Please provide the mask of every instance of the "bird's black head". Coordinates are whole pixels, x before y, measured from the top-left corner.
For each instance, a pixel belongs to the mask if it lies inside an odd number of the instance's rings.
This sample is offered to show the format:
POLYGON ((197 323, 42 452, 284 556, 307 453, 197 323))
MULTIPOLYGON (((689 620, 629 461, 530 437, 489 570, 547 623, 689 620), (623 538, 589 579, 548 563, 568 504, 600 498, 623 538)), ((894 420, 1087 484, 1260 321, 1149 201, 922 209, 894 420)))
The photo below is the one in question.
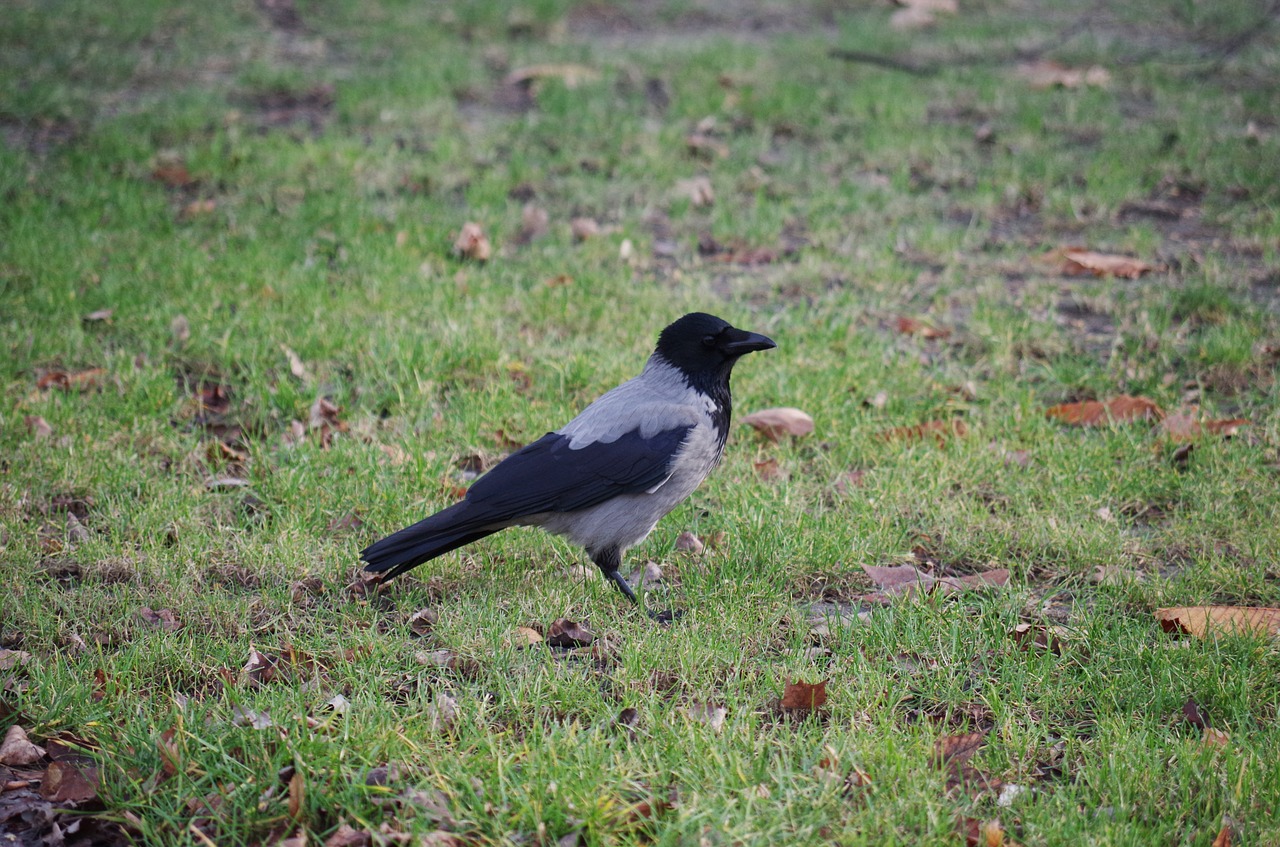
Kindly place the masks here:
POLYGON ((693 387, 710 391, 722 385, 727 392, 729 374, 734 364, 741 356, 751 352, 775 348, 776 344, 766 336, 735 328, 722 319, 705 313, 690 313, 680 318, 665 328, 660 335, 655 353, 671 365, 679 369, 693 387))

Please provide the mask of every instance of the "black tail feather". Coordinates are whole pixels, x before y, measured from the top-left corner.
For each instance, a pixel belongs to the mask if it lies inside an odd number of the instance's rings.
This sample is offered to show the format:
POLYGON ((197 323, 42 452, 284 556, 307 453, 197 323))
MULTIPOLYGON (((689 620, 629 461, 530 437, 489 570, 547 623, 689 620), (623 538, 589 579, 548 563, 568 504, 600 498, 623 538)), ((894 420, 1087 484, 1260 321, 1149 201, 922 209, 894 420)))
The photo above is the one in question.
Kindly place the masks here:
POLYGON ((360 558, 366 563, 365 570, 383 575, 382 580, 387 581, 425 562, 496 532, 502 527, 493 528, 477 527, 474 521, 465 520, 460 512, 470 505, 463 501, 378 541, 361 551, 360 558))

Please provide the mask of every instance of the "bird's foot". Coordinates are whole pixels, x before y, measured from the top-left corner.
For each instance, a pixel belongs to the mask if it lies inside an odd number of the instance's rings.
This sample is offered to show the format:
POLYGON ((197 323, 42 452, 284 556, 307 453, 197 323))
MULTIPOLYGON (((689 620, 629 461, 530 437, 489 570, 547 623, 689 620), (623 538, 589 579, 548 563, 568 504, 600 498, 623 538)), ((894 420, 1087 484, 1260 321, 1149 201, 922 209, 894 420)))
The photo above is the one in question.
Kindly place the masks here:
POLYGON ((656 623, 661 625, 668 626, 677 621, 681 620, 686 615, 683 610, 668 609, 659 612, 655 612, 651 610, 646 610, 646 614, 656 623))

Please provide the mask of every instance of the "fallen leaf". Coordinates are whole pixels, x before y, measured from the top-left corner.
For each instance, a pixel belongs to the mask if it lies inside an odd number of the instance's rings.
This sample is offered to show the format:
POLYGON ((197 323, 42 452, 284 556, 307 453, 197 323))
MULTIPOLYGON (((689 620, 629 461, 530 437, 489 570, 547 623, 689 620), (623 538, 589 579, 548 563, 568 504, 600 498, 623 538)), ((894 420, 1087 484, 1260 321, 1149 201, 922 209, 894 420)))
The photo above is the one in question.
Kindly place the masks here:
POLYGON ((288 790, 288 816, 296 820, 300 816, 305 798, 305 781, 302 772, 296 770, 289 781, 288 790))
POLYGON ((454 243, 453 248, 455 255, 463 259, 467 259, 479 262, 485 262, 491 257, 492 249, 488 238, 479 224, 472 222, 466 222, 462 227, 454 243))
POLYGON ((530 627, 517 627, 508 641, 510 645, 517 648, 525 648, 538 645, 544 641, 542 634, 530 627))
POLYGON ((1202 714, 1198 705, 1193 698, 1189 697, 1182 707, 1182 713, 1185 720, 1195 728, 1203 730, 1209 728, 1209 722, 1202 714))
POLYGON ((58 805, 69 804, 81 804, 96 800, 98 791, 98 771, 96 767, 86 766, 82 767, 71 761, 59 760, 51 763, 46 770, 40 789, 40 795, 50 802, 58 805))
POLYGON ((438 614, 434 608, 423 608, 413 613, 408 621, 411 632, 418 637, 423 637, 430 635, 439 618, 438 614))
POLYGON ((1211 635, 1273 636, 1280 634, 1280 608, 1221 606, 1201 606, 1197 607, 1173 607, 1156 609, 1155 616, 1164 631, 1190 634, 1205 639, 1211 635))
POLYGON ((699 554, 703 552, 705 548, 704 543, 695 535, 687 530, 681 532, 677 538, 674 546, 676 550, 689 553, 699 554))
POLYGON ((565 648, 574 648, 590 645, 594 639, 594 635, 584 621, 582 624, 563 618, 554 621, 547 630, 546 642, 552 647, 565 648))
POLYGON ((677 182, 675 189, 676 194, 687 199, 696 207, 708 207, 715 204, 715 194, 710 179, 704 176, 701 176, 677 182))
POLYGON ((152 179, 170 188, 184 188, 194 186, 198 181, 190 174, 185 163, 180 160, 158 163, 151 172, 152 179))
POLYGON ((1215 435, 1230 438, 1235 436, 1241 427, 1251 425, 1251 420, 1240 418, 1213 420, 1205 420, 1199 417, 1195 411, 1182 411, 1168 414, 1160 423, 1160 432, 1174 442, 1185 442, 1194 440, 1203 434, 1215 435))
POLYGON ((104 308, 88 313, 82 317, 82 321, 89 323, 94 322, 102 322, 109 321, 114 313, 114 308, 104 308))
POLYGON ((75 390, 83 393, 98 388, 106 372, 105 368, 97 367, 75 372, 55 370, 45 372, 37 380, 37 388, 41 390, 56 388, 66 391, 75 390))
POLYGON ((1044 625, 1027 623, 1019 623, 1009 634, 1024 652, 1034 649, 1051 652, 1059 656, 1062 650, 1062 642, 1057 633, 1044 625))
POLYGON ((170 324, 170 332, 176 345, 181 345, 188 341, 191 335, 189 321, 184 315, 179 314, 173 318, 170 324))
POLYGON ((1083 86, 1104 87, 1110 83, 1110 73, 1103 67, 1096 65, 1085 68, 1071 68, 1054 61, 1042 60, 1034 62, 1023 63, 1017 66, 1015 74, 1034 88, 1078 88, 1083 86))
POLYGON ((591 82, 600 79, 600 72, 588 66, 571 63, 548 63, 517 68, 509 73, 503 82, 507 85, 519 85, 545 79, 560 79, 567 88, 573 89, 585 82, 591 82))
POLYGON ((1224 748, 1230 744, 1230 735, 1226 732, 1222 730, 1209 727, 1203 728, 1202 745, 1207 748, 1224 748))
POLYGON ((526 203, 522 210, 522 223, 516 238, 518 244, 527 244, 547 233, 549 229, 549 215, 546 210, 532 203, 526 203))
POLYGON ((291 374, 296 378, 304 381, 310 378, 310 374, 298 354, 286 345, 281 344, 280 349, 285 355, 290 367, 291 374))
POLYGON ((433 729, 440 730, 449 730, 457 720, 460 714, 460 710, 457 700, 446 692, 437 692, 432 702, 426 707, 424 715, 433 729))
POLYGON ((268 682, 274 677, 274 661, 256 649, 251 649, 246 662, 240 671, 239 681, 242 685, 247 683, 256 685, 268 682))
POLYGON ((12 767, 25 767, 37 762, 45 756, 46 751, 29 740, 24 730, 16 724, 9 728, 2 743, 0 743, 0 764, 12 767))
POLYGON ((681 709, 689 719, 709 726, 714 732, 719 733, 722 728, 728 712, 726 707, 708 703, 692 703, 681 709))
POLYGON ((1099 277, 1110 276, 1128 279, 1136 279, 1145 274, 1157 270, 1155 266, 1127 256, 1097 252, 1074 248, 1067 248, 1050 255, 1060 257, 1061 261, 1060 271, 1067 275, 1091 275, 1099 277))
POLYGON ((473 659, 458 656, 450 649, 440 649, 415 653, 415 659, 418 663, 445 669, 463 678, 474 679, 480 674, 480 664, 473 659))
POLYGON ((926 592, 937 590, 945 594, 988 587, 1000 587, 1006 585, 1010 575, 1008 570, 1002 568, 959 577, 935 577, 921 571, 912 565, 906 564, 898 566, 876 566, 863 564, 862 569, 879 586, 881 592, 888 595, 906 594, 916 590, 926 592))
POLYGON ((896 427, 880 432, 877 437, 886 442, 900 441, 913 442, 922 440, 930 436, 934 438, 940 447, 945 445, 946 439, 952 436, 962 437, 968 434, 968 426, 957 417, 945 420, 935 420, 909 426, 896 427))
POLYGON ((1161 420, 1164 416, 1164 411, 1155 402, 1145 398, 1126 395, 1120 395, 1105 401, 1085 401, 1056 405, 1046 409, 1046 416, 1074 426, 1100 426, 1115 422, 1126 422, 1136 420, 1161 420))
POLYGON ((597 221, 591 218, 583 217, 571 219, 570 226, 573 239, 577 242, 581 242, 597 236, 601 233, 601 228, 597 221))
POLYGON ((247 727, 260 731, 273 727, 274 723, 268 711, 256 711, 237 705, 232 708, 232 726, 247 727))
POLYGON ((779 407, 757 411, 743 417, 741 422, 753 427, 764 437, 775 443, 779 442, 781 436, 787 434, 798 437, 810 434, 814 429, 814 421, 808 414, 799 409, 791 407, 779 407))
POLYGON ((808 713, 819 708, 825 704, 828 698, 826 690, 827 681, 823 680, 816 683, 808 683, 798 680, 786 684, 778 706, 784 711, 808 713))
POLYGON ((974 733, 956 734, 942 736, 935 740, 933 755, 935 764, 941 766, 958 766, 966 764, 985 743, 986 732, 972 732, 974 733))
POLYGON ((325 840, 324 847, 370 847, 372 840, 370 833, 352 828, 344 822, 339 825, 338 829, 325 840))
POLYGON ((1231 847, 1233 836, 1233 827, 1228 823, 1224 823, 1211 845, 1211 847, 1231 847))
POLYGON ((49 438, 53 435, 53 430, 51 426, 42 416, 34 415, 28 415, 24 417, 24 423, 30 435, 37 440, 44 440, 49 438))
POLYGON ((147 625, 170 632, 181 630, 182 625, 171 610, 165 609, 154 611, 149 607, 143 606, 138 610, 138 615, 147 625))
POLYGON ((963 817, 958 821, 958 826, 965 839, 965 847, 1002 847, 1006 844, 1005 837, 1005 832, 1001 823, 998 819, 984 821, 980 819, 971 817, 963 817))
POLYGON ((27 652, 8 649, 6 648, 0 648, 0 671, 12 670, 17 667, 25 664, 31 660, 31 654, 27 652))
POLYGON ((916 319, 905 317, 898 317, 895 323, 896 329, 900 334, 909 335, 918 335, 927 339, 946 339, 952 334, 949 329, 937 328, 916 319))
POLYGON ((708 159, 715 158, 727 158, 730 152, 728 145, 716 138, 708 134, 700 132, 693 132, 685 137, 685 145, 690 154, 703 156, 708 159))
POLYGON ((766 481, 778 481, 786 479, 787 475, 776 458, 771 457, 762 461, 753 463, 754 470, 760 478, 766 481))

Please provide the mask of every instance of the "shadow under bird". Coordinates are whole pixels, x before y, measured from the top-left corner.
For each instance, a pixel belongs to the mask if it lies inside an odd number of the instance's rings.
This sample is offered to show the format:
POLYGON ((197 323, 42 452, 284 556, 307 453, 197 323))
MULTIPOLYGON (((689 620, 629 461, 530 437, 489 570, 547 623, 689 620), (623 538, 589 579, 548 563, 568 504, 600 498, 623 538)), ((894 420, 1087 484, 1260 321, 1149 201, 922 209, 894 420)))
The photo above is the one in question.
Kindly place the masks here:
POLYGON ((690 313, 665 327, 641 374, 604 394, 565 426, 514 452, 478 479, 460 501, 365 548, 361 553, 367 571, 381 574, 384 582, 429 560, 511 526, 536 526, 580 544, 603 572, 633 604, 639 601, 619 570, 625 552, 645 539, 660 519, 686 499, 720 461, 728 434, 731 415, 730 372, 744 354, 776 347, 769 337, 736 328, 709 313, 690 313))

